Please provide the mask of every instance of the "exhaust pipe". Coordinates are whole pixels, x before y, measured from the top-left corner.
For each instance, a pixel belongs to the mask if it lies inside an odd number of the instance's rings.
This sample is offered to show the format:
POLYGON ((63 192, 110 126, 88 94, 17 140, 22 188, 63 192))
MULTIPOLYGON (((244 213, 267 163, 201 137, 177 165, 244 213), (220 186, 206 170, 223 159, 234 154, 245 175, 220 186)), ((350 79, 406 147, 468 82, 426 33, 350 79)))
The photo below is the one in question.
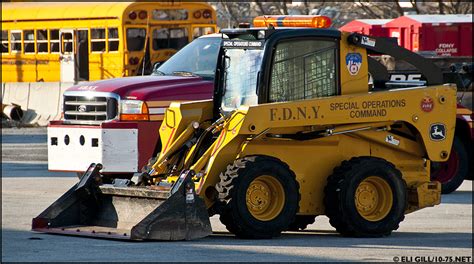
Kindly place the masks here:
POLYGON ((10 119, 15 121, 19 121, 21 120, 23 116, 23 112, 20 106, 15 104, 11 105, 2 104, 2 113, 10 119))

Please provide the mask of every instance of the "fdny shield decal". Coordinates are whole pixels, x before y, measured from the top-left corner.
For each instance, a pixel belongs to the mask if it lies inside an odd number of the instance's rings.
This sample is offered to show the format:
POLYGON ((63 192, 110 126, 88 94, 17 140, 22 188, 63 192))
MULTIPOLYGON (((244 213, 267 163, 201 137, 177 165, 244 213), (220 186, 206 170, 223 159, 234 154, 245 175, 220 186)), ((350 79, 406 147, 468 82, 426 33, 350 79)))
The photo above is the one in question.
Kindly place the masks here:
POLYGON ((362 55, 359 53, 348 53, 346 56, 346 66, 348 70, 351 75, 357 75, 361 67, 362 63, 362 55))

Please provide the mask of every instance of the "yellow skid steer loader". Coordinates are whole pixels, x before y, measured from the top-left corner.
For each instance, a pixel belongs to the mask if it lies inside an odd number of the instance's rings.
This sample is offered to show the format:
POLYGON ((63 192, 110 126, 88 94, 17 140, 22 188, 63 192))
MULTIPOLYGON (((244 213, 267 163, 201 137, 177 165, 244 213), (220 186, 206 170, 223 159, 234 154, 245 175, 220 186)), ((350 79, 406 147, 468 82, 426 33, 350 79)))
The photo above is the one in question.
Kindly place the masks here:
POLYGON ((385 236, 397 229, 405 214, 440 203, 440 182, 430 181, 430 163, 447 161, 454 136, 456 108, 456 90, 454 85, 443 84, 440 70, 424 58, 400 47, 389 40, 329 29, 330 19, 320 16, 265 16, 255 18, 254 27, 222 30, 223 38, 216 69, 214 100, 170 104, 159 132, 163 147, 151 169, 132 181, 116 179, 111 183, 104 183, 99 164, 92 164, 77 184, 33 220, 33 231, 124 239, 186 240, 199 238, 212 234, 209 216, 216 214, 231 233, 244 238, 268 238, 279 236, 283 231, 304 229, 318 215, 328 215, 331 225, 344 236, 367 237, 385 236), (400 89, 387 89, 398 85, 387 81, 384 67, 368 57, 368 53, 387 54, 411 63, 427 77, 427 85, 400 89), (369 72, 374 82, 369 91, 369 72))

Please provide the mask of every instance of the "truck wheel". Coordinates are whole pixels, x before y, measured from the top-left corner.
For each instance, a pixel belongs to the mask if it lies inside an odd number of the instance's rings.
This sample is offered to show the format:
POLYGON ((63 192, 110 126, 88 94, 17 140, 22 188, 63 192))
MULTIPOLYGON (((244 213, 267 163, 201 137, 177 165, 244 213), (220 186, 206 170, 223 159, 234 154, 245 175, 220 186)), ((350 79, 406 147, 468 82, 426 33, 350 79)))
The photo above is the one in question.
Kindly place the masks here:
POLYGON ((467 150, 462 142, 459 138, 455 136, 449 159, 445 162, 433 162, 431 168, 431 179, 438 181, 442 184, 442 194, 448 194, 456 190, 462 183, 464 179, 468 176, 469 168, 469 162, 467 150))
POLYGON ((373 157, 357 157, 347 161, 343 161, 341 165, 335 168, 332 175, 328 177, 324 199, 326 214, 329 217, 330 223, 340 233, 344 236, 365 237, 378 237, 390 235, 392 231, 397 229, 400 223, 404 218, 404 212, 407 205, 407 189, 405 181, 401 178, 401 172, 392 164, 384 159, 373 157))
POLYGON ((299 197, 299 185, 293 172, 288 165, 276 158, 265 156, 249 156, 241 159, 235 160, 233 164, 228 166, 226 171, 220 175, 220 181, 216 186, 216 190, 219 192, 218 197, 223 206, 220 212, 220 219, 227 229, 238 237, 243 238, 268 238, 279 236, 294 220, 298 209, 299 197))
POLYGON ((291 223, 287 230, 290 231, 300 231, 306 229, 308 225, 313 224, 315 221, 315 217, 317 216, 311 215, 296 215, 295 220, 293 223, 291 223))

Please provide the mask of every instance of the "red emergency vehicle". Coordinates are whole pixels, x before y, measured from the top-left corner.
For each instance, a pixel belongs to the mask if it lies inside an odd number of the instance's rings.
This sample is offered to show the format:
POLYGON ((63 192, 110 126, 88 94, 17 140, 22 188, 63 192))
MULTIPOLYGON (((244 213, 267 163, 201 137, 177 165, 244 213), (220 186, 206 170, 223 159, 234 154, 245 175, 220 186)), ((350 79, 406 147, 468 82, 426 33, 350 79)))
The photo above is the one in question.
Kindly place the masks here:
MULTIPOLYGON (((396 38, 399 45, 425 56, 443 70, 445 82, 456 83, 460 94, 467 89, 472 86, 472 14, 463 15, 457 14, 450 15, 407 15, 391 20, 382 19, 354 20, 341 27, 340 30, 384 37, 396 38)), ((432 178, 442 182, 442 193, 450 193, 457 189, 465 179, 473 180, 472 159, 472 144, 474 140, 473 117, 472 110, 458 103, 457 112, 457 118, 454 143, 449 160, 443 163, 432 163, 432 178)), ((407 63, 403 61, 395 61, 390 58, 379 58, 374 53, 374 57, 388 68, 389 81, 401 82, 410 85, 424 85, 424 76, 407 63)))
POLYGON ((356 19, 346 24, 339 28, 339 30, 347 32, 354 32, 367 35, 379 37, 388 37, 388 30, 383 26, 393 19, 356 19))
POLYGON ((140 170, 147 162, 149 158, 157 154, 161 150, 158 131, 164 116, 165 110, 169 105, 171 101, 184 101, 208 99, 212 98, 214 74, 218 52, 222 36, 218 34, 211 34, 195 40, 182 49, 162 65, 154 70, 152 76, 126 77, 79 84, 70 88, 64 92, 63 120, 50 122, 48 129, 48 169, 52 171, 70 171, 81 172, 86 170, 91 163, 99 163, 103 165, 102 173, 111 175, 115 177, 128 176, 140 170))
POLYGON ((382 26, 388 30, 388 37, 397 37, 399 45, 415 52, 422 52, 428 55, 437 56, 468 56, 472 57, 472 14, 451 14, 449 15, 407 15, 394 19, 382 26))

